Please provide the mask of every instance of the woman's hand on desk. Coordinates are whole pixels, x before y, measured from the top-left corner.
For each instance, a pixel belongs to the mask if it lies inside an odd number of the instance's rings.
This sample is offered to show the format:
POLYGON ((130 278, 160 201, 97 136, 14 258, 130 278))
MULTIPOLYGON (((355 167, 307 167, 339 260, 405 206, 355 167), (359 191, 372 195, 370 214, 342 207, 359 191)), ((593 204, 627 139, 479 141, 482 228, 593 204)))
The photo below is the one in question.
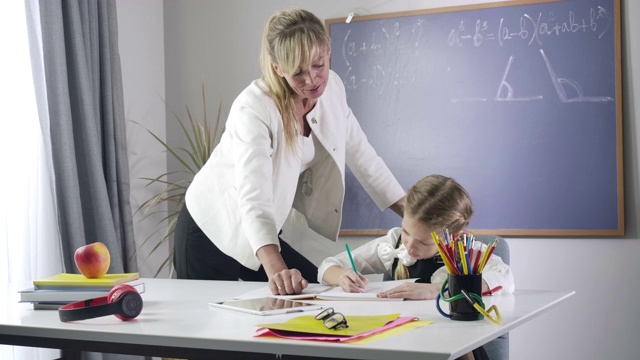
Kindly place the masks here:
POLYGON ((288 269, 276 245, 267 245, 260 248, 256 253, 262 264, 269 279, 268 284, 269 288, 274 295, 300 294, 308 285, 308 281, 303 278, 299 270, 295 269, 288 269))
POLYGON ((299 270, 295 269, 285 269, 275 274, 269 278, 269 287, 274 295, 283 295, 300 294, 308 285, 308 281, 303 278, 299 270))

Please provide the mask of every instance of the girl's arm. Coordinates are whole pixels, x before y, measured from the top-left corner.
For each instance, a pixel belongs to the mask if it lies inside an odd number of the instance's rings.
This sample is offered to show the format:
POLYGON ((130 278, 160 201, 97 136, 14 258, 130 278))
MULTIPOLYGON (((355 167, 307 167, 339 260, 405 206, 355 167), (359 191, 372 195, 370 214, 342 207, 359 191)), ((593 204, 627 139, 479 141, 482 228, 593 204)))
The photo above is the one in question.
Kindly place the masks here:
POLYGON ((323 277, 323 283, 329 285, 338 285, 346 292, 363 292, 369 280, 364 275, 355 272, 350 268, 344 268, 337 265, 333 265, 325 270, 323 277))
POLYGON ((407 282, 385 292, 377 294, 377 297, 382 298, 401 298, 411 300, 430 300, 435 299, 440 291, 442 284, 440 283, 421 283, 407 282))
MULTIPOLYGON (((393 228, 386 235, 368 242, 361 246, 352 250, 352 255, 357 269, 360 274, 383 274, 390 270, 388 269, 378 256, 378 248, 381 244, 385 243, 395 247, 396 243, 401 232, 401 228, 393 228)), ((356 275, 353 271, 349 257, 346 251, 331 257, 325 259, 318 268, 318 282, 328 285, 340 285, 340 280, 338 279, 346 273, 351 272, 353 281, 356 275)))
POLYGON ((496 255, 492 255, 485 264, 482 274, 483 279, 483 292, 489 290, 496 288, 498 286, 502 286, 502 288, 493 294, 510 294, 514 292, 515 288, 514 279, 510 266, 504 263, 500 257, 496 255), (487 289, 484 288, 485 282, 487 286, 487 289))

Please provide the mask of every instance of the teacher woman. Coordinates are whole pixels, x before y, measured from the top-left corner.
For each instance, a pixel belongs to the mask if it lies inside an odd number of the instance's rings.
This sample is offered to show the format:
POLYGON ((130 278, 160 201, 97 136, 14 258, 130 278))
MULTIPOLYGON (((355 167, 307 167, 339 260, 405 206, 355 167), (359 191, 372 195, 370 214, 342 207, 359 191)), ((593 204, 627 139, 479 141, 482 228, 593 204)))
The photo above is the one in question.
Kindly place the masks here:
POLYGON ((293 208, 304 216, 310 229, 329 239, 337 239, 341 221, 345 186, 345 164, 350 169, 380 209, 390 208, 402 217, 405 192, 370 144, 346 102, 345 88, 339 77, 329 69, 330 39, 321 21, 310 12, 295 8, 275 13, 265 26, 260 60, 263 78, 254 81, 238 96, 232 105, 223 135, 208 161, 196 175, 186 193, 185 204, 177 222, 175 236, 174 263, 179 278, 227 280, 267 281, 273 294, 298 294, 317 277, 317 267, 280 238, 281 229, 293 208))

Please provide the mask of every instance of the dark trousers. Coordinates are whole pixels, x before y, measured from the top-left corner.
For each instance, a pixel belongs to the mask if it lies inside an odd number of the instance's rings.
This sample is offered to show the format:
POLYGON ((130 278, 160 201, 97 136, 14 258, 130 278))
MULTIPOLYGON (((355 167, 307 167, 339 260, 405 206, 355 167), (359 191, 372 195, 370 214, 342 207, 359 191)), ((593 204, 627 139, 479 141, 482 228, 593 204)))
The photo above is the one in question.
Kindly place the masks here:
MULTIPOLYGON (((256 271, 243 266, 239 262, 225 254, 207 237, 193 220, 185 205, 181 210, 176 225, 174 237, 174 252, 173 257, 174 265, 178 278, 183 279, 228 280, 236 281, 240 279, 246 281, 268 281, 268 277, 262 266, 256 271)), ((288 267, 298 269, 304 278, 311 283, 317 282, 317 267, 279 237, 280 241, 281 254, 288 267)))

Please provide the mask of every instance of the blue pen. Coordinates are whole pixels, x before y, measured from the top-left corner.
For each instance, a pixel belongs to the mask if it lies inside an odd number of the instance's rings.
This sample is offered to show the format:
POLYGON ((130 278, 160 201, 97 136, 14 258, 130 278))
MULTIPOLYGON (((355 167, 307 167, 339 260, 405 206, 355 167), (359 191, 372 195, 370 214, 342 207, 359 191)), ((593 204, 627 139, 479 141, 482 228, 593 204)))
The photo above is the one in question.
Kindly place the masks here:
POLYGON ((358 273, 355 263, 353 258, 348 244, 345 244, 346 250, 350 260, 352 267, 354 271, 354 272, 358 273))

